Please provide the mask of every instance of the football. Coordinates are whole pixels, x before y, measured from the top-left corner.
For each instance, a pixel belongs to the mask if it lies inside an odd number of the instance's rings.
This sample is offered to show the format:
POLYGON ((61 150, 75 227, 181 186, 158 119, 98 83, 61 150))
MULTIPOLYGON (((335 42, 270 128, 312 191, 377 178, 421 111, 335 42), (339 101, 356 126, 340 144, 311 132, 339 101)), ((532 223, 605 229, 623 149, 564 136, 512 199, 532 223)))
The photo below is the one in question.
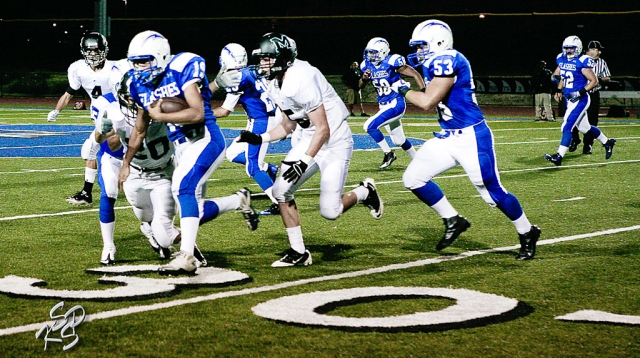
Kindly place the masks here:
MULTIPOLYGON (((175 97, 166 97, 162 98, 161 111, 164 113, 173 113, 185 109, 189 107, 188 103, 183 99, 175 97)), ((160 100, 152 103, 149 107, 155 108, 160 100)))

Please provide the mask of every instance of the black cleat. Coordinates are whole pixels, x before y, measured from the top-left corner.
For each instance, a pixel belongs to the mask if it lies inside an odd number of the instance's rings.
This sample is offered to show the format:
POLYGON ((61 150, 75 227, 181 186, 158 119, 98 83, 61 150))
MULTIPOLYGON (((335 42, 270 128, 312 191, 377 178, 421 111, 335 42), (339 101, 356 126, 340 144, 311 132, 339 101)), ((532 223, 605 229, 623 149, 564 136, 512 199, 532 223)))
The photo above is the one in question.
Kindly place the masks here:
POLYGON ((592 154, 592 146, 590 145, 584 145, 583 150, 583 154, 592 154))
POLYGON ((240 206, 238 209, 242 214, 247 225, 252 232, 258 228, 259 220, 259 216, 254 209, 251 203, 251 192, 248 188, 244 188, 239 190, 236 194, 240 197, 240 206))
POLYGON ((611 138, 607 140, 607 141, 604 145, 606 152, 605 158, 608 159, 612 156, 613 152, 613 148, 616 143, 616 139, 611 138))
POLYGON ((193 257, 197 260, 196 265, 198 267, 206 267, 208 263, 206 259, 202 253, 199 249, 197 245, 195 245, 194 248, 194 252, 193 257))
POLYGON ((92 205, 92 194, 87 192, 83 190, 81 190, 75 194, 66 198, 66 200, 69 204, 81 206, 85 205, 89 206, 92 205))
POLYGON ((516 256, 516 260, 529 260, 533 259, 535 254, 536 248, 536 244, 541 234, 541 230, 537 225, 532 225, 530 231, 525 234, 519 234, 519 239, 521 246, 519 252, 516 256))
POLYGON ((553 163, 557 166, 559 166, 563 163, 562 162, 563 157, 557 153, 553 155, 545 154, 544 157, 545 159, 553 163))
POLYGON ((576 151, 578 146, 581 142, 582 141, 578 138, 572 140, 568 149, 569 152, 573 152, 576 151))
POLYGON ((389 152, 384 154, 384 157, 382 162, 379 168, 382 169, 389 167, 397 158, 397 157, 393 151, 391 151, 389 152))
POLYGON ((436 246, 436 250, 440 251, 449 246, 454 242, 461 233, 467 230, 472 224, 465 218, 459 215, 446 219, 442 218, 445 226, 445 231, 443 237, 436 246))
POLYGON ((270 207, 258 213, 260 215, 280 215, 280 213, 279 204, 275 203, 273 203, 270 207))
POLYGON ((276 261, 272 264, 272 267, 282 267, 303 266, 307 266, 312 264, 312 258, 309 250, 305 250, 305 252, 301 254, 294 250, 295 249, 289 248, 286 253, 280 260, 276 261))
POLYGON ((359 185, 366 188, 369 192, 368 196, 361 203, 366 206, 370 209, 370 213, 374 219, 379 220, 382 216, 384 212, 384 206, 382 201, 377 190, 374 180, 371 178, 366 178, 359 185))

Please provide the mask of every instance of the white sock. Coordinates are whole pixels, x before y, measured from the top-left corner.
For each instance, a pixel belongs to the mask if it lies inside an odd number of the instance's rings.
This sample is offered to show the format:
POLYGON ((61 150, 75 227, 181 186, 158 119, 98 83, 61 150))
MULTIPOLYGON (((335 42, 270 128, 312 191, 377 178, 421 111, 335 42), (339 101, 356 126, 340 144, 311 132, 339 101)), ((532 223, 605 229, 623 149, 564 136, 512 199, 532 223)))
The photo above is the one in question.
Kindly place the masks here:
POLYGON ((416 153, 416 151, 414 147, 412 146, 411 148, 405 151, 412 159, 415 157, 416 153))
POLYGON ((369 191, 366 187, 362 186, 359 186, 352 190, 351 190, 356 196, 358 200, 358 202, 361 202, 363 200, 365 200, 369 193, 369 191))
POLYGON ((299 253, 303 254, 306 250, 303 240, 302 234, 300 225, 292 228, 286 228, 286 230, 289 240, 291 248, 299 253))
POLYGON ((512 222, 516 228, 517 232, 520 234, 525 234, 530 231, 531 227, 531 224, 524 212, 523 213, 519 218, 512 222))
POLYGON ((191 255, 193 255, 195 245, 198 231, 199 227, 199 217, 186 217, 180 219, 180 224, 182 236, 181 245, 180 250, 185 252, 191 255))
POLYGON ((455 216, 459 214, 458 213, 453 207, 445 196, 439 201, 431 207, 434 210, 443 218, 450 218, 455 216))
POLYGON ((602 133, 598 136, 597 140, 601 142, 604 146, 608 140, 607 136, 603 133, 601 132, 602 133))
POLYGON ((567 151, 568 151, 568 147, 560 145, 557 153, 561 156, 564 157, 567 151))
POLYGON ((103 248, 107 249, 108 248, 115 248, 114 237, 115 221, 114 221, 110 223, 100 223, 101 230, 103 241, 103 248))
POLYGON ((383 151, 385 153, 389 153, 391 150, 388 144, 384 138, 382 141, 377 143, 383 151))
POLYGON ((240 205, 240 195, 234 194, 229 196, 218 198, 210 199, 216 203, 219 209, 219 215, 233 210, 237 210, 240 205))
POLYGON ((90 183, 94 183, 95 181, 96 176, 97 172, 97 169, 93 169, 91 168, 85 167, 85 181, 90 183))

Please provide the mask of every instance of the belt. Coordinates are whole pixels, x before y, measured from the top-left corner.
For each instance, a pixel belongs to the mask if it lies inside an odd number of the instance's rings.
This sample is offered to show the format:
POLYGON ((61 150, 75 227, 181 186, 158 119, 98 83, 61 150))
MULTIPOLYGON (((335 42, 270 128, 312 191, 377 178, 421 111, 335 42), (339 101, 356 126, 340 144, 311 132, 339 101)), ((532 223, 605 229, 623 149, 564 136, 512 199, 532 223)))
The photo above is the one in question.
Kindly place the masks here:
POLYGON ((445 138, 451 135, 461 134, 466 133, 477 132, 487 127, 486 122, 482 121, 470 126, 464 128, 448 129, 442 129, 442 133, 433 132, 435 137, 440 138, 445 138))
POLYGON ((144 173, 149 172, 153 172, 162 170, 166 168, 170 165, 171 161, 170 159, 164 166, 160 167, 152 168, 140 167, 132 163, 130 163, 130 166, 139 171, 144 173))
POLYGON ((205 131, 205 130, 204 126, 198 126, 200 127, 193 128, 187 131, 183 132, 184 136, 177 139, 172 142, 176 145, 181 144, 182 144, 188 141, 194 141, 203 137, 204 137, 205 131))

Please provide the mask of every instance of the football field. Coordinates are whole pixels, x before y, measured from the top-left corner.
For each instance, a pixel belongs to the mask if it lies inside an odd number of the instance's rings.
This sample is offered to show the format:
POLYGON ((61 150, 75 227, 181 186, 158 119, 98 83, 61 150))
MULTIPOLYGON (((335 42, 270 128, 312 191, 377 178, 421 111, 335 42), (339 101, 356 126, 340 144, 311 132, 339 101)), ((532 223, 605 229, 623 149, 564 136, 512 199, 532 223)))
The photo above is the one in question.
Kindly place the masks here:
MULTIPOLYGON (((534 261, 515 261, 519 243, 514 226, 498 209, 487 206, 460 167, 435 178, 455 208, 473 224, 451 247, 439 252, 434 249, 443 232, 442 219, 402 185, 402 175, 411 158, 396 147, 397 161, 385 170, 378 169, 383 154, 362 130, 363 117, 349 118, 356 143, 345 190, 350 190, 365 178, 374 178, 384 203, 384 217, 375 221, 363 205, 356 206, 334 221, 323 220, 318 209, 318 174, 296 194, 305 242, 313 257, 313 266, 274 269, 270 266, 289 246, 280 216, 262 217, 257 231, 249 231, 240 213, 230 212, 201 227, 197 241, 209 264, 194 277, 161 277, 152 271, 164 263, 151 248, 122 192, 116 204, 116 266, 99 267, 102 242, 98 217, 99 187, 93 189, 93 207, 72 207, 64 199, 81 188, 84 172, 79 148, 91 129, 86 112, 65 110, 54 124, 46 122, 47 108, 0 107, 0 350, 2 357, 307 357, 640 357, 640 120, 602 118, 599 126, 608 137, 618 139, 612 158, 606 161, 604 149, 596 142, 592 156, 569 152, 559 168, 542 158, 558 149, 561 122, 534 122, 532 117, 487 117, 495 138, 501 182, 519 199, 530 221, 543 229, 534 261)), ((246 186, 255 193, 253 206, 260 211, 271 204, 241 166, 225 161, 209 180, 207 197, 227 196, 246 186)), ((403 119, 405 133, 417 147, 440 129, 434 114, 408 115, 403 119)), ((218 121, 229 141, 245 126, 247 118, 238 113, 218 121)), ((285 141, 273 145, 266 160, 279 165, 289 144, 285 141)))

